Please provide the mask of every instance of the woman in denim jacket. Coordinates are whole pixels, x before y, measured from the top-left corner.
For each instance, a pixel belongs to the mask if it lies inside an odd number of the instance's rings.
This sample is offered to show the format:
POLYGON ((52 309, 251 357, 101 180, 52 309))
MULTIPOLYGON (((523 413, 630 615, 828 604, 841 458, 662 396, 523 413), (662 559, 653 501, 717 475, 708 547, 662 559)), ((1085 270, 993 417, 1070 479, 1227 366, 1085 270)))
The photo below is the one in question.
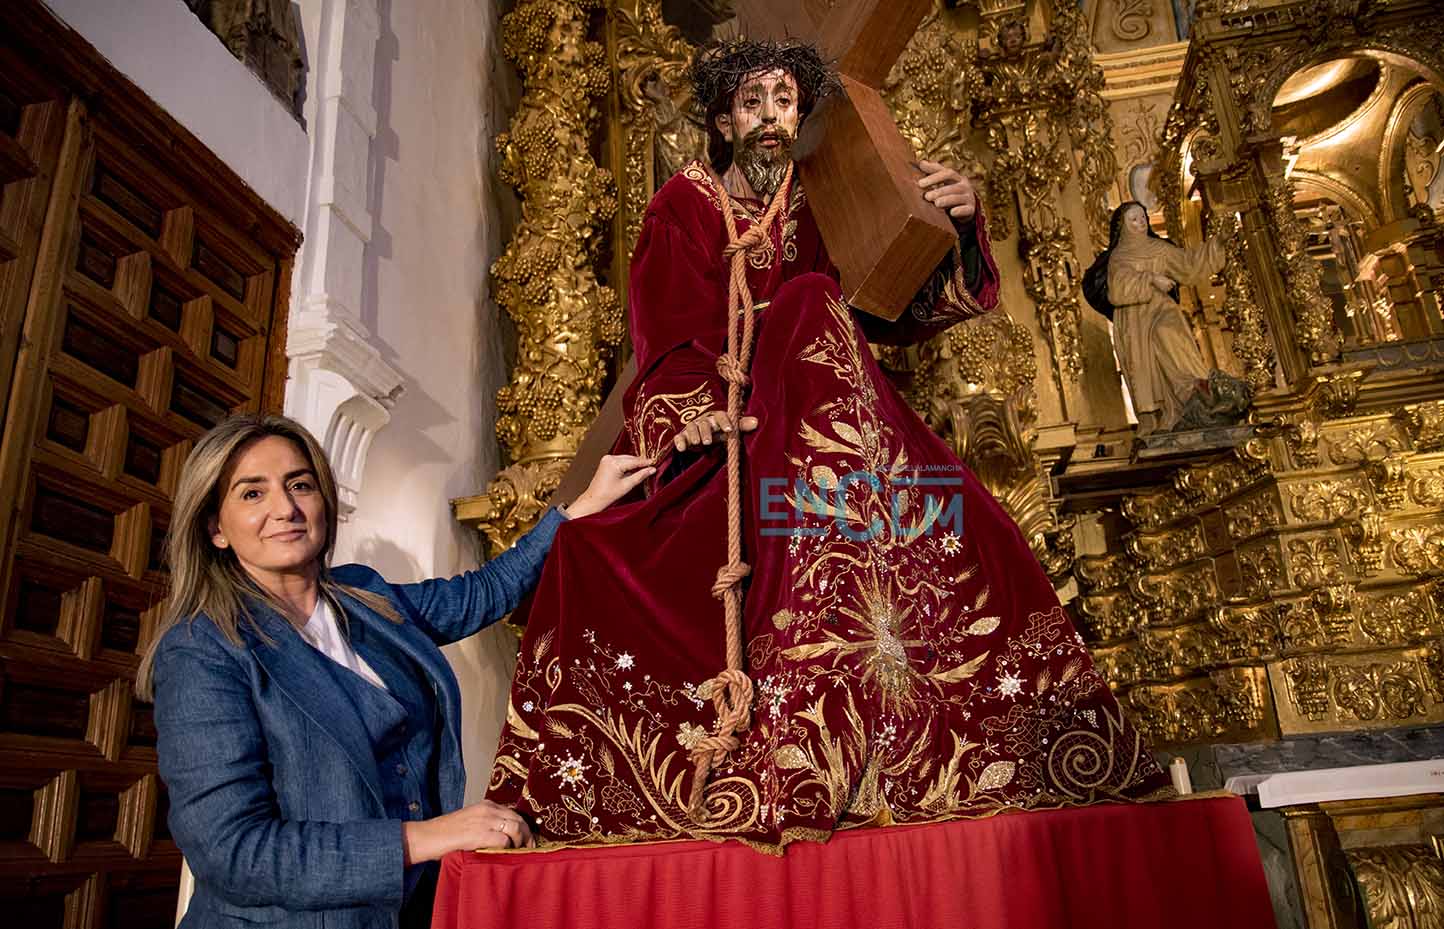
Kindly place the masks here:
POLYGON ((529 825, 513 810, 485 801, 464 807, 459 686, 439 646, 465 638, 506 615, 535 584, 559 523, 603 509, 653 473, 649 460, 626 456, 605 457, 588 489, 564 511, 552 507, 514 547, 478 570, 454 578, 392 585, 364 565, 327 566, 338 526, 334 476, 320 446, 302 426, 281 416, 242 415, 222 423, 197 442, 182 471, 167 543, 171 587, 163 618, 138 674, 137 693, 155 702, 160 774, 170 794, 170 829, 195 874, 196 889, 182 926, 191 929, 248 926, 258 922, 280 927, 401 927, 428 925, 438 859, 454 849, 530 846, 529 825))

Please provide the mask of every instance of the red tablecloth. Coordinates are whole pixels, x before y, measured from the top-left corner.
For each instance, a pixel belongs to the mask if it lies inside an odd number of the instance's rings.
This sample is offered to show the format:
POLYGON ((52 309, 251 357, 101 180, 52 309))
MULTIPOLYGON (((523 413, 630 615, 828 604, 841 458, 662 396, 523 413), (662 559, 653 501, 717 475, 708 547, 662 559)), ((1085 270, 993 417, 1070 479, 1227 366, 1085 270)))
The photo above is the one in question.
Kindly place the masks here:
POLYGON ((763 855, 737 843, 688 842, 547 852, 457 853, 444 859, 432 929, 590 929, 728 929, 892 929, 985 929, 1051 927, 1074 929, 1249 929, 1275 926, 1249 815, 1241 798, 1203 797, 1181 801, 1136 805, 1110 805, 995 817, 984 820, 860 830, 838 834, 828 844, 794 843, 782 858, 763 855))

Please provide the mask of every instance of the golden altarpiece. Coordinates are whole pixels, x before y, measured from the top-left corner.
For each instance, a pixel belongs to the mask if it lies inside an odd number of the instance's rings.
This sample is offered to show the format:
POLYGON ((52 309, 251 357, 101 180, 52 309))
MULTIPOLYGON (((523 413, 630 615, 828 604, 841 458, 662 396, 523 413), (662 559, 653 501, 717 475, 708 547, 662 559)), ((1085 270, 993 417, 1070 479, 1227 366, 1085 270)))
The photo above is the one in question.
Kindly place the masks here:
MULTIPOLYGON (((1029 538, 1122 701, 1157 748, 1189 757, 1206 784, 1209 747, 1294 744, 1323 733, 1438 735, 1444 709, 1444 155, 1444 23, 1431 0, 1085 0, 944 0, 920 27, 884 88, 896 120, 920 156, 951 162, 979 181, 1004 282, 1000 309, 916 349, 880 351, 915 407, 1005 504, 1029 538), (1107 243, 1109 211, 1124 200, 1143 201, 1157 227, 1183 245, 1223 235, 1229 259, 1212 286, 1185 295, 1195 334, 1209 364, 1249 380, 1256 393, 1246 424, 1137 441, 1104 318, 1082 302, 1081 272, 1107 243)), ((498 137, 502 180, 520 195, 521 219, 493 274, 495 296, 517 326, 516 362, 497 398, 498 437, 511 463, 480 496, 454 502, 456 514, 500 551, 533 522, 566 474, 625 359, 626 262, 651 193, 705 145, 683 74, 696 43, 730 24, 727 0, 521 0, 502 21, 501 47, 522 75, 522 92, 507 131, 498 137)), ((1444 926, 1444 798, 1432 795, 1287 808, 1275 823, 1288 877, 1281 926, 1444 926)))

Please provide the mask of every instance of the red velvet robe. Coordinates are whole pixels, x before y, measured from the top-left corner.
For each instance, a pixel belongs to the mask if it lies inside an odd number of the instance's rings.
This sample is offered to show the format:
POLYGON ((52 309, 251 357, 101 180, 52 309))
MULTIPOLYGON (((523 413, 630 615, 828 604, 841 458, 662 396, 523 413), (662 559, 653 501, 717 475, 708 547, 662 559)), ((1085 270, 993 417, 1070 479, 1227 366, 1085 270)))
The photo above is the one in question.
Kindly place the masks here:
MULTIPOLYGON (((668 182, 650 204, 631 267, 630 321, 639 374, 625 396, 626 426, 617 451, 664 456, 647 498, 564 524, 558 532, 530 611, 487 797, 533 815, 544 838, 573 844, 695 837, 735 837, 769 849, 857 825, 911 822, 1165 794, 1169 783, 1110 694, 1017 526, 943 442, 912 411, 883 374, 864 340, 913 343, 994 306, 997 278, 981 219, 976 233, 983 264, 971 293, 957 252, 896 323, 855 315, 841 302, 836 277, 799 184, 765 248, 750 259, 749 280, 760 310, 745 413, 760 421, 744 438, 744 560, 753 566, 745 594, 747 669, 757 687, 753 723, 742 745, 712 774, 698 823, 685 812, 693 772, 686 751, 715 719, 696 687, 725 667, 723 610, 710 591, 725 549, 726 480, 722 442, 677 456, 669 443, 680 427, 702 411, 725 408, 726 388, 714 365, 725 346, 725 231, 715 175, 696 162, 668 182)), ((762 212, 761 203, 736 204, 739 234, 762 212)))

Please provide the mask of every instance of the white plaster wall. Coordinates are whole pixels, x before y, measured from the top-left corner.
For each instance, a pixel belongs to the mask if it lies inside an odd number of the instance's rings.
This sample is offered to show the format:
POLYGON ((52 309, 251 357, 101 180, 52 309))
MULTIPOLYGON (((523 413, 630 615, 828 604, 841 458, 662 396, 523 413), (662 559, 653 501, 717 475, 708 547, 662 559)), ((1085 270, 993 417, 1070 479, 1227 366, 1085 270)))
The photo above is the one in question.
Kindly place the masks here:
MULTIPOLYGON (((496 5, 485 0, 380 0, 374 99, 378 129, 372 152, 370 210, 376 221, 364 261, 361 317, 385 359, 406 375, 404 390, 370 449, 358 507, 338 539, 337 560, 368 563, 394 582, 450 575, 478 566, 479 540, 452 519, 449 499, 479 492, 498 468, 499 453, 494 435, 494 392, 506 381, 497 308, 488 299, 488 268, 502 249, 491 141, 505 119, 498 88, 512 80, 510 68, 496 53, 496 5)), ((504 713, 515 643, 503 629, 494 628, 447 650, 465 694, 463 735, 467 757, 468 801, 481 797, 504 713)))
MULTIPOLYGON (((501 212, 515 208, 494 177, 493 137, 504 125, 516 78, 497 48, 497 0, 376 0, 380 24, 372 103, 378 118, 366 201, 374 222, 358 275, 359 314, 382 358, 405 375, 404 390, 371 447, 357 509, 338 540, 337 561, 362 561, 399 582, 457 574, 480 564, 478 539, 453 521, 448 500, 481 491, 499 467, 494 431, 494 391, 506 381, 500 322, 488 292, 488 268, 502 250, 501 212)), ((52 10, 211 149, 283 216, 304 230, 310 178, 318 163, 303 125, 177 0, 45 0, 52 10)), ((504 714, 515 644, 508 633, 496 627, 447 650, 462 686, 469 802, 481 797, 504 714)), ((315 127, 322 0, 297 0, 308 65, 305 124, 315 127)), ((298 269, 327 246, 319 240, 303 243, 298 269)), ((364 157, 363 151, 337 153, 337 158, 364 157)))
POLYGON ((43 0, 58 16, 91 43, 102 55, 236 171, 237 175, 284 217, 300 228, 304 208, 310 144, 301 125, 254 74, 241 64, 180 0, 43 0))

